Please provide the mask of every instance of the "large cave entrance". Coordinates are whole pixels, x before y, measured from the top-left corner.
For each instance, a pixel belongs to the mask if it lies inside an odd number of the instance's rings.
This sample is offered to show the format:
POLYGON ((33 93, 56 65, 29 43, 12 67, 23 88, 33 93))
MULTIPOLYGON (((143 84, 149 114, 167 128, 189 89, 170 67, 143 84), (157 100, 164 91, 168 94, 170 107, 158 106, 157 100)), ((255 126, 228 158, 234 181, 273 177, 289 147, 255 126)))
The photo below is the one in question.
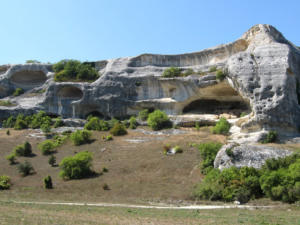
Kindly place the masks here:
POLYGON ((197 97, 196 96, 185 105, 182 110, 182 113, 187 114, 214 114, 219 115, 224 113, 239 116, 242 112, 249 113, 251 109, 249 102, 243 98, 242 99, 241 95, 226 81, 201 89, 197 97))
POLYGON ((57 96, 62 99, 71 100, 78 100, 82 98, 83 97, 83 93, 82 90, 76 87, 72 86, 65 86, 58 91, 57 96))
POLYGON ((243 112, 249 112, 250 108, 249 104, 245 101, 221 101, 214 99, 201 99, 193 101, 189 104, 183 109, 183 113, 188 114, 220 114, 225 113, 234 115, 238 116, 243 112))
POLYGON ((15 73, 11 76, 10 81, 20 87, 25 88, 23 89, 35 87, 44 84, 47 79, 47 78, 44 72, 42 71, 20 71, 15 73))

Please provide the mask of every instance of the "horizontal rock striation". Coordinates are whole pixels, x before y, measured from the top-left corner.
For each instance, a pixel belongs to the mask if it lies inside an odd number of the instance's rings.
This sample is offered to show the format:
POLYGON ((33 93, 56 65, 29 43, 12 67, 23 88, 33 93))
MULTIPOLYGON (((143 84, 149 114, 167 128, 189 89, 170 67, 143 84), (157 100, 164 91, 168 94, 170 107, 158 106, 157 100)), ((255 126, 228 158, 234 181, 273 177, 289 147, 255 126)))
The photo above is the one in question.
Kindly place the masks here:
MULTIPOLYGON (((300 49, 285 39, 283 35, 272 26, 259 24, 253 27, 235 42, 193 53, 177 55, 162 55, 146 54, 135 57, 130 57, 98 61, 93 64, 98 71, 101 77, 93 83, 77 82, 54 82, 51 64, 40 64, 6 65, 0 66, 0 97, 18 104, 14 107, 0 107, 0 117, 4 118, 10 113, 22 112, 26 113, 38 110, 44 110, 52 114, 60 115, 66 118, 84 118, 90 114, 95 114, 105 117, 124 117, 132 115, 145 108, 152 109, 158 108, 174 116, 182 114, 219 114, 226 113, 238 115, 242 112, 252 112, 246 120, 242 120, 237 124, 246 132, 264 129, 276 129, 291 132, 297 132, 300 125, 300 111, 298 95, 300 97, 300 49), (185 77, 163 78, 161 73, 170 66, 180 67, 184 71, 191 68, 194 72, 190 75, 185 77), (217 80, 215 72, 209 72, 212 66, 225 71, 227 75, 224 81, 217 80), (17 87, 25 90, 25 94, 17 97, 10 96, 17 87), (33 100, 28 94, 35 95, 38 101, 33 100)), ((189 121, 184 121, 187 125, 189 121)))

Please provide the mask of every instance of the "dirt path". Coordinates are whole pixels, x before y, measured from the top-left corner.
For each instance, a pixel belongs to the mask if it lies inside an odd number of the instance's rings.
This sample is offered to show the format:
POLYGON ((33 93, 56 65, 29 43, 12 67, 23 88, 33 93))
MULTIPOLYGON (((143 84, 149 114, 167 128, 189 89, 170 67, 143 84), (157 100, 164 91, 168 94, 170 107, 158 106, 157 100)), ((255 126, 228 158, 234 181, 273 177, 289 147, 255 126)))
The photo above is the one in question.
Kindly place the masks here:
POLYGON ((193 210, 197 209, 201 210, 202 209, 228 209, 232 208, 247 209, 267 208, 271 208, 275 206, 261 206, 239 205, 230 204, 224 205, 194 205, 182 206, 166 205, 162 206, 156 205, 141 205, 123 204, 101 203, 87 203, 73 202, 75 203, 67 202, 41 202, 19 201, 12 201, 13 203, 18 204, 26 204, 47 205, 56 205, 77 206, 85 206, 106 207, 114 207, 131 208, 152 209, 189 209, 193 210))

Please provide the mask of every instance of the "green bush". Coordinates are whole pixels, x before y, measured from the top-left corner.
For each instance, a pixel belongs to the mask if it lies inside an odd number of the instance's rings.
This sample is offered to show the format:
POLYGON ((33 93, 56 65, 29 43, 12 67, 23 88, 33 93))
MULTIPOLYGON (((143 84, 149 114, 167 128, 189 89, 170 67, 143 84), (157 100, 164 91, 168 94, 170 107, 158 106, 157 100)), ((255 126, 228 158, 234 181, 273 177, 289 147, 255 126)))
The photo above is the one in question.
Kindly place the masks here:
POLYGON ((52 180, 51 176, 48 175, 48 176, 44 178, 44 185, 45 189, 52 189, 53 187, 52 180))
POLYGON ((10 177, 5 175, 1 175, 0 178, 0 190, 2 190, 9 189, 11 184, 10 183, 10 177))
POLYGON ((23 145, 19 145, 14 148, 13 153, 14 154, 17 156, 22 156, 26 157, 31 156, 32 152, 32 148, 30 143, 27 140, 23 145))
POLYGON ((53 155, 51 155, 48 160, 48 164, 52 166, 53 168, 56 164, 56 157, 53 155))
POLYGON ((90 81, 88 82, 94 81, 99 78, 98 72, 90 65, 92 64, 84 63, 79 62, 81 61, 75 60, 63 60, 53 65, 53 68, 55 72, 54 80, 58 82, 73 81, 81 82, 82 81, 90 81))
POLYGON ((131 116, 129 120, 129 128, 132 129, 136 129, 138 124, 135 117, 133 116, 131 116))
POLYGON ((56 147, 54 142, 51 140, 46 140, 44 141, 38 145, 38 147, 41 151, 43 155, 48 155, 53 153, 53 151, 55 148, 56 147))
POLYGON ((53 128, 56 128, 64 126, 64 123, 61 117, 57 117, 59 118, 56 118, 53 126, 55 127, 53 128))
POLYGON ((204 199, 230 201, 237 200, 244 203, 252 199, 263 197, 263 196, 271 198, 273 200, 279 200, 285 202, 292 203, 300 200, 300 155, 294 154, 295 155, 288 156, 284 158, 272 159, 267 160, 264 166, 260 169, 245 167, 238 169, 234 167, 228 168, 221 171, 213 169, 208 173, 201 183, 195 188, 194 193, 195 198, 204 199))
POLYGON ((183 151, 181 147, 177 145, 174 147, 175 154, 176 153, 183 153, 183 151))
POLYGON ((6 120, 3 121, 2 126, 5 128, 13 128, 16 121, 16 118, 13 116, 8 117, 6 120))
POLYGON ((9 137, 10 133, 10 130, 7 130, 6 132, 6 136, 7 134, 9 137))
POLYGON ((68 157, 66 157, 61 161, 59 165, 61 169, 60 173, 60 177, 64 179, 77 179, 84 178, 89 176, 94 173, 91 169, 92 163, 92 154, 86 151, 85 152, 81 152, 76 154, 76 155, 68 157))
POLYGON ((124 125, 120 123, 117 123, 111 128, 110 133, 115 136, 119 136, 127 134, 127 131, 124 125))
POLYGON ((216 66, 212 66, 211 68, 210 66, 209 72, 213 72, 217 71, 217 67, 216 66))
POLYGON ((182 76, 187 76, 191 75, 195 73, 193 69, 190 68, 185 71, 184 72, 183 74, 182 72, 182 76))
POLYGON ((226 119, 222 117, 211 130, 213 134, 220 134, 227 135, 229 132, 230 128, 230 124, 226 119))
POLYGON ((228 156, 232 158, 233 156, 234 158, 234 152, 233 154, 232 148, 227 148, 225 151, 228 156))
POLYGON ((15 153, 12 153, 8 155, 7 154, 6 158, 10 163, 10 165, 16 164, 16 157, 15 153))
POLYGON ((113 138, 112 135, 107 135, 105 138, 106 141, 110 141, 114 139, 113 138))
POLYGON ((143 120, 141 121, 146 121, 148 119, 149 111, 148 109, 143 109, 145 110, 141 110, 138 115, 139 119, 143 120))
POLYGON ((207 174, 212 168, 213 170, 213 164, 216 156, 218 152, 222 146, 222 144, 217 142, 208 142, 206 143, 202 143, 198 145, 199 152, 202 159, 201 167, 201 171, 203 174, 207 174))
POLYGON ((26 176, 31 174, 31 172, 32 174, 34 170, 31 164, 32 163, 30 163, 27 161, 26 161, 23 163, 18 164, 18 167, 17 168, 19 172, 22 176, 26 176))
POLYGON ((28 127, 28 125, 23 114, 19 114, 16 119, 14 126, 14 129, 17 130, 27 129, 28 127))
POLYGON ((49 123, 45 123, 40 126, 42 127, 40 127, 43 133, 48 134, 51 132, 51 127, 49 123))
POLYGON ((2 106, 9 107, 16 106, 16 104, 11 102, 12 101, 6 100, 0 100, 0 106, 2 106))
POLYGON ((243 117, 247 115, 247 112, 242 112, 239 117, 243 117))
POLYGON ((165 69, 162 75, 163 77, 168 78, 181 76, 181 69, 176 67, 172 67, 165 69))
POLYGON ((269 131, 267 135, 263 141, 262 139, 262 143, 273 143, 277 141, 278 135, 276 131, 269 131))
POLYGON ((159 110, 155 110, 155 111, 149 114, 147 121, 148 125, 154 130, 160 130, 164 128, 168 128, 172 127, 172 124, 168 117, 166 113, 159 110))
POLYGON ((15 96, 15 97, 20 95, 24 93, 24 90, 22 88, 18 88, 14 90, 16 91, 13 92, 13 96, 15 96))
POLYGON ((108 131, 110 127, 108 122, 103 120, 101 120, 97 117, 90 117, 84 127, 85 129, 90 130, 104 131, 108 131))
POLYGON ((216 79, 221 81, 224 80, 225 76, 225 72, 224 74, 223 70, 220 70, 220 69, 216 71, 216 79))
POLYGON ((70 137, 74 145, 76 145, 76 146, 88 143, 92 142, 91 141, 91 137, 92 133, 90 131, 86 130, 78 130, 74 132, 70 135, 70 137))
POLYGON ((200 130, 200 126, 198 121, 195 122, 195 127, 198 132, 200 130))

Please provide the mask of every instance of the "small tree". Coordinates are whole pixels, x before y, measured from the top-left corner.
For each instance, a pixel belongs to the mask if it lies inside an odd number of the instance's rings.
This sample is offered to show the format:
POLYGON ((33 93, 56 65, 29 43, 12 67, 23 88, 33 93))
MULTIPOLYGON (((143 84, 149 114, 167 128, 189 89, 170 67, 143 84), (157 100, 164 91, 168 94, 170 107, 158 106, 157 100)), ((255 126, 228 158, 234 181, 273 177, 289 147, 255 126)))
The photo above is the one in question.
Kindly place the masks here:
POLYGON ((34 170, 31 164, 32 163, 30 163, 27 161, 23 162, 25 163, 20 163, 17 168, 18 168, 19 173, 23 176, 26 176, 31 174, 34 170))
POLYGON ((55 148, 55 145, 53 141, 49 140, 46 140, 44 141, 38 145, 38 147, 41 151, 43 155, 48 155, 52 153, 54 148, 55 148))
POLYGON ((145 109, 140 111, 138 116, 140 120, 141 119, 142 121, 146 121, 148 119, 149 111, 148 109, 145 109))
POLYGON ((215 134, 220 134, 227 135, 229 132, 230 128, 230 124, 226 119, 222 117, 211 130, 212 133, 215 134))
POLYGON ((91 141, 91 135, 92 135, 90 131, 86 130, 78 130, 73 133, 72 133, 70 137, 72 141, 76 146, 88 143, 91 141))
POLYGON ((6 133, 9 137, 10 134, 10 130, 7 130, 6 133))
POLYGON ((172 124, 168 117, 166 113, 159 110, 155 110, 155 111, 149 114, 147 121, 148 125, 154 130, 160 130, 164 128, 168 128, 172 126, 172 124))
POLYGON ((56 162, 56 157, 53 155, 51 155, 48 160, 48 162, 52 167, 55 166, 56 162))
POLYGON ((59 165, 61 169, 60 173, 60 177, 64 179, 78 179, 86 177, 92 174, 94 172, 91 170, 92 162, 92 154, 86 151, 85 152, 81 152, 76 154, 76 155, 68 157, 66 157, 61 161, 59 165))
POLYGON ((111 134, 115 136, 119 136, 127 134, 127 131, 124 125, 120 123, 116 123, 110 131, 111 134))
POLYGON ((43 133, 48 134, 51 132, 51 127, 49 123, 45 123, 41 125, 41 129, 43 133))
POLYGON ((16 163, 16 157, 15 153, 12 153, 8 155, 7 154, 6 158, 10 163, 10 165, 12 165, 16 163))
POLYGON ((52 189, 53 187, 52 180, 51 176, 48 175, 48 176, 44 178, 44 187, 47 189, 52 189))
POLYGON ((32 146, 31 145, 27 140, 24 144, 24 156, 30 156, 32 153, 32 146))
POLYGON ((1 175, 3 176, 0 176, 0 190, 2 190, 9 189, 10 187, 10 177, 5 175, 1 175))
POLYGON ((136 129, 136 128, 138 124, 135 117, 133 116, 131 116, 129 120, 129 128, 132 129, 136 129))
POLYGON ((31 145, 27 140, 23 145, 19 145, 14 148, 13 153, 17 156, 22 156, 27 157, 31 155, 32 153, 32 149, 31 145))

